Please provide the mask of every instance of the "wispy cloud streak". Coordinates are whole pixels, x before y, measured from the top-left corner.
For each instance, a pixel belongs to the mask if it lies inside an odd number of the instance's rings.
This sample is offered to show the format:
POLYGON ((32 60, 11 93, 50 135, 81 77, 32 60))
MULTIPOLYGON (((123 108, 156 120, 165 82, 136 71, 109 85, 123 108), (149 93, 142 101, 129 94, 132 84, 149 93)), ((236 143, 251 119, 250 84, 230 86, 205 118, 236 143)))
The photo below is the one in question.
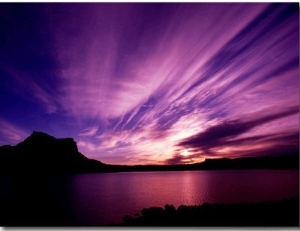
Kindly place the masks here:
POLYGON ((26 131, 18 126, 15 125, 1 118, 0 119, 0 145, 5 145, 7 144, 14 145, 23 140, 29 135, 29 132, 26 131))
MULTIPOLYGON (((129 164, 150 163, 187 163, 199 161, 206 157, 255 155, 274 148, 275 143, 298 131, 298 122, 294 107, 298 108, 299 44, 299 10, 297 4, 242 3, 228 3, 120 4, 91 3, 87 4, 50 4, 36 5, 26 11, 28 18, 41 17, 41 23, 33 23, 30 27, 34 33, 38 48, 31 51, 23 50, 18 42, 22 54, 28 53, 42 61, 36 70, 24 66, 17 68, 17 61, 0 63, 14 79, 16 90, 27 89, 27 93, 39 101, 47 113, 54 117, 58 114, 74 124, 74 136, 78 142, 79 149, 88 156, 109 163, 129 164), (294 114, 280 115, 290 112, 291 107, 294 114), (48 55, 41 56, 46 49, 48 55), (21 79, 25 76, 26 82, 21 79)), ((31 44, 32 36, 23 31, 25 41, 31 44)))
POLYGON ((277 113, 268 115, 248 121, 226 121, 220 124, 213 126, 206 130, 179 143, 179 146, 196 147, 200 148, 202 147, 206 149, 211 147, 214 148, 221 144, 224 145, 224 140, 225 140, 237 137, 239 135, 243 134, 256 127, 275 120, 299 113, 299 109, 297 105, 296 107, 291 108, 282 112, 277 113))

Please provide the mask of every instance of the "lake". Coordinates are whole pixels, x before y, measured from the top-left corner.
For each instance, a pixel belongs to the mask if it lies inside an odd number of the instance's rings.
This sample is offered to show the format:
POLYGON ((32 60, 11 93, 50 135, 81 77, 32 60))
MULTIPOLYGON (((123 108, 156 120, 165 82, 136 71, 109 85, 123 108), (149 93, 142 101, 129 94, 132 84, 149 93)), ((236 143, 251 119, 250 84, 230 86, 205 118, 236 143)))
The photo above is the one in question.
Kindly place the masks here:
POLYGON ((173 204, 176 208, 180 205, 198 205, 205 202, 212 203, 225 203, 256 202, 270 200, 279 200, 285 198, 299 197, 299 170, 223 170, 217 171, 213 171, 181 171, 159 172, 135 172, 91 174, 80 174, 72 177, 52 178, 48 185, 51 195, 62 204, 71 221, 76 221, 74 225, 104 225, 114 222, 121 222, 124 215, 133 215, 140 212, 144 208, 156 206, 162 207, 167 204, 173 204))

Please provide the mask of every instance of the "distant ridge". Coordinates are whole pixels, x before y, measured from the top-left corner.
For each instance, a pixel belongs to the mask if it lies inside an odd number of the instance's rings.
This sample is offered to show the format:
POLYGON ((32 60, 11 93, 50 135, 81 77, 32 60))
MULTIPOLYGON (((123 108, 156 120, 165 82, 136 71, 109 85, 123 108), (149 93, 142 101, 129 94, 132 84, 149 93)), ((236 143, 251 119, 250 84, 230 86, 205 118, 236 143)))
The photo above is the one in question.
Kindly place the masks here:
POLYGON ((68 138, 58 139, 45 133, 34 131, 29 137, 15 146, 5 145, 0 147, 0 173, 66 173, 99 172, 112 172, 145 171, 170 171, 193 170, 215 170, 238 169, 299 169, 299 154, 280 156, 252 157, 232 159, 223 158, 221 159, 207 159, 201 163, 182 165, 137 165, 133 166, 119 165, 109 165, 93 159, 89 159, 79 152, 76 143, 73 138, 68 138))

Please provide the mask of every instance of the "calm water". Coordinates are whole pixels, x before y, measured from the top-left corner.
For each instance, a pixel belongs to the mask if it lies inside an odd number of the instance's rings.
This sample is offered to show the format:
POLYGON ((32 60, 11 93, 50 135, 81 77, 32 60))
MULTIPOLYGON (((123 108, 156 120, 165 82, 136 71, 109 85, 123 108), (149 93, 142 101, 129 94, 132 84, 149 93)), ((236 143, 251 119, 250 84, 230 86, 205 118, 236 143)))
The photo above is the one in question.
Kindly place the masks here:
POLYGON ((299 194, 299 171, 256 170, 230 171, 191 171, 169 172, 142 172, 120 173, 92 174, 84 174, 64 179, 60 178, 52 179, 50 186, 51 194, 57 198, 63 206, 69 215, 71 220, 76 220, 79 225, 103 225, 113 222, 121 222, 124 215, 133 215, 141 211, 142 208, 157 206, 162 207, 166 204, 172 204, 177 208, 180 204, 190 205, 201 204, 205 202, 214 203, 227 203, 250 202, 270 200, 277 200, 285 198, 297 197, 299 194))

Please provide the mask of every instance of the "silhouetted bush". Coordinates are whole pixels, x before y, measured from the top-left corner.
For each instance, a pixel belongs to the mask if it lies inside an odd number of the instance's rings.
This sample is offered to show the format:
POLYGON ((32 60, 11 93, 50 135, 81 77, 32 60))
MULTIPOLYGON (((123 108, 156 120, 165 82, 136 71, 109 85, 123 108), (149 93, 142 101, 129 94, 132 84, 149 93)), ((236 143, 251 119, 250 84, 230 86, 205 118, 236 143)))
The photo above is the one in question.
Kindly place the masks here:
POLYGON ((295 199, 287 199, 280 201, 274 201, 255 203, 231 204, 212 204, 204 203, 203 205, 195 206, 180 205, 176 211, 174 205, 166 205, 165 209, 157 207, 149 208, 142 210, 141 216, 135 217, 128 216, 124 217, 124 223, 120 226, 191 226, 232 227, 250 226, 261 227, 283 227, 287 226, 292 227, 299 226, 299 198, 295 199))

